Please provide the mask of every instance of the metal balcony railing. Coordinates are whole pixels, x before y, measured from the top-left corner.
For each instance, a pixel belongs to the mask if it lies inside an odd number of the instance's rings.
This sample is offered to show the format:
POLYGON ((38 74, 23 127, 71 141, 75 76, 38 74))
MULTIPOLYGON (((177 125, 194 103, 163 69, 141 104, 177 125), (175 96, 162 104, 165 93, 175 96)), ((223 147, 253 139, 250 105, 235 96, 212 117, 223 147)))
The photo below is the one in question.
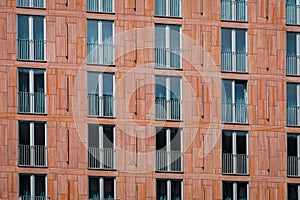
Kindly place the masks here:
POLYGON ((172 17, 181 17, 182 1, 183 0, 155 0, 155 16, 172 17), (168 3, 168 7, 167 5, 168 3))
POLYGON ((112 198, 89 198, 89 200, 118 200, 120 199, 112 198))
POLYGON ((115 46, 111 44, 105 44, 91 43, 87 43, 87 64, 91 64, 108 65, 114 65, 115 63, 115 53, 114 55, 115 50, 115 46))
POLYGON ((161 48, 160 48, 155 48, 155 66, 159 68, 164 68, 181 69, 182 67, 181 60, 181 56, 182 50, 180 49, 161 48))
POLYGON ((239 21, 247 21, 247 2, 242 0, 221 0, 221 18, 222 20, 239 21))
POLYGON ((26 113, 45 114, 46 112, 46 94, 44 93, 38 93, 22 92, 18 92, 18 112, 22 113, 26 113))
POLYGON ((286 63, 287 75, 300 75, 300 71, 298 69, 300 68, 299 64, 300 66, 300 55, 287 55, 286 58, 286 63))
POLYGON ((36 196, 25 195, 21 196, 17 199, 20 200, 50 200, 50 198, 45 196, 36 196))
POLYGON ((221 53, 221 61, 222 71, 235 72, 247 72, 247 53, 245 52, 238 52, 224 51, 222 52, 221 53))
POLYGON ((87 0, 87 6, 86 8, 88 12, 98 12, 113 13, 114 11, 114 0, 87 0))
POLYGON ((89 95, 88 96, 88 114, 89 116, 104 117, 112 117, 114 116, 115 98, 112 96, 100 96, 91 94, 89 95))
POLYGON ((223 153, 222 156, 222 170, 223 174, 248 174, 248 155, 244 154, 233 154, 223 153))
POLYGON ((19 7, 25 7, 40 8, 45 8, 45 0, 17 0, 16 4, 18 8, 19 7))
POLYGON ((299 122, 300 106, 294 105, 290 105, 288 106, 287 107, 287 125, 292 126, 298 126, 300 125, 299 122))
POLYGON ((161 120, 181 120, 181 116, 182 110, 181 112, 182 106, 182 101, 179 99, 165 100, 167 99, 156 99, 155 102, 155 111, 156 119, 161 120))
POLYGON ((159 171, 179 172, 182 172, 183 170, 183 153, 179 151, 156 151, 156 170, 159 171))
POLYGON ((299 166, 300 162, 300 157, 292 156, 287 156, 287 176, 293 176, 297 177, 300 176, 300 170, 299 166))
POLYGON ((46 167, 47 165, 47 148, 46 146, 38 145, 30 146, 32 145, 23 145, 19 144, 18 148, 19 150, 18 155, 19 161, 19 165, 22 166, 27 166, 42 167, 46 167))
POLYGON ((225 123, 248 123, 248 106, 247 104, 237 103, 222 103, 222 121, 225 123))
POLYGON ((45 57, 46 41, 44 40, 37 40, 21 39, 17 39, 17 51, 18 59, 21 60, 43 61, 45 61, 45 57))
POLYGON ((109 148, 105 148, 89 147, 88 150, 88 167, 91 169, 115 169, 115 149, 109 148))
POLYGON ((300 5, 292 4, 286 4, 286 24, 295 25, 299 25, 300 21, 297 20, 298 15, 300 14, 300 5))

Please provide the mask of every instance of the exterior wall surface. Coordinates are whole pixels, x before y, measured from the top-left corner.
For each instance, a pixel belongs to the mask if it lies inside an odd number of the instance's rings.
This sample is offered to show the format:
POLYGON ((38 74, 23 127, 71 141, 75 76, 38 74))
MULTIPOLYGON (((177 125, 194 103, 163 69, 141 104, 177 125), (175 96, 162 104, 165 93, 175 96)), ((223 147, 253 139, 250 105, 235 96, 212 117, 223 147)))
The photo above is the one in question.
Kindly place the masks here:
POLYGON ((286 126, 286 82, 300 82, 300 77, 286 75, 286 31, 300 32, 300 26, 286 26, 284 0, 248 0, 248 23, 220 21, 220 0, 182 0, 182 18, 166 18, 154 16, 154 0, 115 0, 114 14, 96 13, 86 12, 86 0, 46 0, 46 9, 18 8, 15 0, 1 0, 0 5, 0 199, 18 199, 19 173, 47 174, 47 187, 49 199, 88 199, 88 176, 105 176, 116 177, 116 198, 122 200, 141 199, 156 200, 156 179, 183 179, 183 199, 222 199, 222 181, 249 181, 249 199, 287 199, 287 183, 300 183, 300 178, 287 178, 286 133, 300 133, 300 128, 286 126), (47 136, 48 166, 44 168, 18 167, 18 120, 37 121, 47 122, 47 136), (39 15, 46 16, 46 62, 21 61, 17 60, 17 27, 16 23, 18 14, 39 15), (116 53, 116 66, 86 65, 86 19, 101 19, 114 21, 116 53), (87 123, 109 124, 116 125, 116 170, 88 170, 87 135, 87 123), (18 67, 46 69, 47 115, 24 114, 18 113, 18 67), (108 72, 115 72, 116 118, 95 118, 87 117, 87 71, 108 72), (184 160, 182 173, 164 173, 155 171, 155 127, 180 127, 183 131, 183 142, 184 160), (174 70, 158 69, 154 67, 154 24, 177 24, 182 26, 182 70, 174 70), (155 121, 155 90, 154 81, 155 75, 174 76, 182 76, 183 117, 181 121, 155 121), (249 176, 222 175, 222 130, 237 130, 248 131, 249 139, 249 176), (221 28, 247 28, 248 36, 248 73, 221 73, 221 28), (223 124, 221 118, 221 79, 247 80, 249 112, 249 124, 223 124))

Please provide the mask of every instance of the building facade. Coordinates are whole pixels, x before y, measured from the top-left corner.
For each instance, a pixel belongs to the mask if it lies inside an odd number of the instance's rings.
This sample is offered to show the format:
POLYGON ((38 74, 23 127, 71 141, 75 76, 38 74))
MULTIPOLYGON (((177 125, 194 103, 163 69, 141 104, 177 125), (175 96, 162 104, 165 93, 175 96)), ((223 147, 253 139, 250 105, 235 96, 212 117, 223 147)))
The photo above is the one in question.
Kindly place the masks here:
POLYGON ((0 199, 38 200, 51 199, 120 199, 174 200, 187 199, 300 199, 300 19, 300 2, 293 0, 237 0, 16 0, 5 0, 0 3, 0 199))

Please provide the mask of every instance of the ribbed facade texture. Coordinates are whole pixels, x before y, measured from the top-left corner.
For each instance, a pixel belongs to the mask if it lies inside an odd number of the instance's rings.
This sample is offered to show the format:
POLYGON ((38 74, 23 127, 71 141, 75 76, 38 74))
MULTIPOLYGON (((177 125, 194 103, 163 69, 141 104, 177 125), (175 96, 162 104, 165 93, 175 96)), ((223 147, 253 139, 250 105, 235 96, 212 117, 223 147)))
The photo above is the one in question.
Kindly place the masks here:
POLYGON ((0 0, 0 199, 25 200, 173 200, 200 200, 211 199, 238 200, 261 199, 300 199, 300 0, 71 0, 0 0))

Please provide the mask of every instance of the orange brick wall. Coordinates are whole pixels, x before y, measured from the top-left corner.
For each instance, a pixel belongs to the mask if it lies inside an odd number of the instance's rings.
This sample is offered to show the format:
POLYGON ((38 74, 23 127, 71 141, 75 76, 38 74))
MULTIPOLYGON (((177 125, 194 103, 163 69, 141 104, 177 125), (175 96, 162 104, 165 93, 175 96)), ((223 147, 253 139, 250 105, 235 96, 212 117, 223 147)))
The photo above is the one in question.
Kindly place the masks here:
POLYGON ((222 180, 249 181, 250 199, 286 199, 286 182, 300 182, 300 178, 286 178, 286 132, 297 133, 299 129, 286 127, 286 82, 300 82, 299 77, 286 77, 285 66, 286 31, 300 31, 300 27, 285 25, 285 0, 266 0, 260 1, 248 0, 248 23, 220 22, 220 0, 187 0, 183 0, 182 19, 154 18, 154 0, 115 0, 115 14, 106 14, 86 13, 85 0, 70 0, 67 8, 64 0, 47 0, 46 10, 17 8, 15 0, 1 0, 0 5, 0 163, 0 199, 18 199, 18 173, 42 173, 48 175, 48 194, 51 199, 88 199, 88 176, 116 176, 117 199, 156 199, 156 178, 176 178, 183 179, 184 187, 184 199, 222 199, 222 180), (46 16, 47 62, 30 62, 16 61, 16 14, 34 14, 46 16), (48 111, 47 115, 26 115, 17 113, 17 67, 46 68, 48 111), (86 71, 103 71, 114 72, 116 76, 116 119, 86 118, 86 71), (18 167, 18 120, 39 120, 47 122, 48 145, 48 168, 30 168, 18 167), (114 20, 117 47, 116 52, 117 58, 115 67, 86 65, 86 18, 114 20), (87 123, 107 123, 116 125, 116 137, 117 159, 116 171, 87 170, 87 123), (181 75, 183 80, 183 122, 163 122, 154 120, 154 75, 181 75), (154 23, 182 24, 183 42, 183 71, 154 69, 154 23), (183 127, 184 159, 184 173, 155 173, 155 130, 156 126, 183 127), (249 176, 234 176, 222 175, 221 150, 221 133, 222 129, 245 130, 249 132, 249 158, 250 164, 249 176), (248 80, 249 118, 249 125, 221 124, 221 78, 228 78, 248 80), (248 74, 220 73, 221 63, 220 47, 221 27, 244 28, 248 30, 248 74), (67 104, 67 90, 69 90, 69 108, 67 104), (67 163, 69 149, 69 164, 67 163))

